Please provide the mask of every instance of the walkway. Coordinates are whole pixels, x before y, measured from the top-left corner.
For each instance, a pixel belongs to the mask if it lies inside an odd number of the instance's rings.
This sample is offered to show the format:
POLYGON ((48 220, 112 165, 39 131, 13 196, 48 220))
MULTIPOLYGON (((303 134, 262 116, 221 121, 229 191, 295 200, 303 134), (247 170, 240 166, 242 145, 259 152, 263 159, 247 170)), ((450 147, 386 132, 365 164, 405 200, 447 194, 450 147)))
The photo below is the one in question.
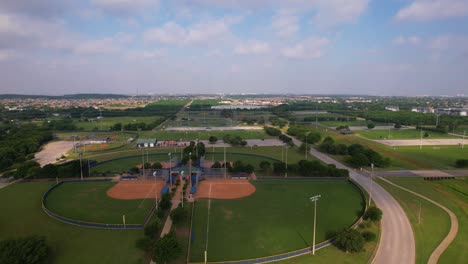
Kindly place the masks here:
POLYGON ((410 190, 396 184, 383 178, 378 178, 396 187, 406 191, 430 202, 444 210, 449 215, 451 223, 451 227, 448 234, 435 250, 433 252, 428 260, 428 264, 436 264, 438 261, 441 255, 455 238, 457 234, 458 230, 458 221, 456 215, 450 210, 444 206, 422 195, 410 190))
MULTIPOLYGON (((176 192, 173 198, 172 199, 172 206, 170 210, 171 211, 177 208, 181 202, 182 194, 182 189, 183 181, 181 181, 181 184, 177 187, 176 192)), ((160 236, 161 238, 167 234, 171 231, 172 224, 172 220, 170 216, 168 216, 165 223, 160 236)))
MULTIPOLYGON (((385 264, 399 264, 403 263, 408 264, 415 263, 416 250, 415 249, 415 242, 411 225, 404 211, 397 201, 382 187, 363 175, 339 162, 325 154, 311 148, 309 153, 322 161, 329 164, 334 164, 337 168, 348 169, 350 177, 362 186, 368 192, 372 191, 372 198, 377 205, 383 212, 383 219, 381 223, 382 229, 379 247, 372 263, 385 264)), ((303 143, 293 137, 294 144, 299 146, 303 143)))

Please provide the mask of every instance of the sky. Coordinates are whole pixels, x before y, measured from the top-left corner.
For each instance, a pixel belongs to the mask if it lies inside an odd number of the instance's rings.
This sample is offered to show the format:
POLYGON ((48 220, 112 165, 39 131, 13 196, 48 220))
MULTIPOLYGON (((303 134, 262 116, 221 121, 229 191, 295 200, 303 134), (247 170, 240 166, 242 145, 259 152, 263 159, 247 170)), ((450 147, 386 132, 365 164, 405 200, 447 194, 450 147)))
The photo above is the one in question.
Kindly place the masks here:
POLYGON ((56 95, 82 93, 155 94, 208 93, 363 94, 376 95, 468 95, 468 0, 229 0, 0 0, 0 93, 56 95))

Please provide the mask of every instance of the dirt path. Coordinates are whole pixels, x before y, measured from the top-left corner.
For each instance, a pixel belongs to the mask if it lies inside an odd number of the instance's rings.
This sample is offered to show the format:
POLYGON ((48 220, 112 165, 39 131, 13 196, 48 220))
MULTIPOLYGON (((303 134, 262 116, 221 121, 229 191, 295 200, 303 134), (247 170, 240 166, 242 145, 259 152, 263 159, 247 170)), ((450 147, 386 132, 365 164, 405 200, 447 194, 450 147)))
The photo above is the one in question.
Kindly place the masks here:
POLYGON ((383 178, 378 178, 396 187, 406 191, 430 202, 444 210, 450 216, 451 226, 448 234, 435 250, 432 253, 428 261, 428 264, 437 264, 438 261, 441 255, 455 238, 457 234, 458 230, 458 221, 456 215, 450 210, 444 206, 422 195, 410 190, 393 183, 383 178))

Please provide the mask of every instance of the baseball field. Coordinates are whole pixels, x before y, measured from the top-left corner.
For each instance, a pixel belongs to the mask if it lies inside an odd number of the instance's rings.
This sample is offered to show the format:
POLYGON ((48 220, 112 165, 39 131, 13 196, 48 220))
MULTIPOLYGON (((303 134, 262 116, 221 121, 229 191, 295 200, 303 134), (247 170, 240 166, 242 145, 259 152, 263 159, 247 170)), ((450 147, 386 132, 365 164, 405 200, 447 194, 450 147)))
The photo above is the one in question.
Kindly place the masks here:
MULTIPOLYGON (((261 180, 251 182, 256 191, 250 195, 237 199, 225 199, 201 198, 196 200, 194 212, 190 256, 190 262, 203 262, 205 250, 210 262, 248 259, 274 255, 312 246, 314 205, 308 198, 319 193, 321 197, 317 204, 317 224, 316 243, 322 242, 331 237, 332 233, 352 225, 362 214, 364 206, 360 193, 348 182, 344 180, 261 180)), ((208 192, 208 197, 212 197, 208 192)))

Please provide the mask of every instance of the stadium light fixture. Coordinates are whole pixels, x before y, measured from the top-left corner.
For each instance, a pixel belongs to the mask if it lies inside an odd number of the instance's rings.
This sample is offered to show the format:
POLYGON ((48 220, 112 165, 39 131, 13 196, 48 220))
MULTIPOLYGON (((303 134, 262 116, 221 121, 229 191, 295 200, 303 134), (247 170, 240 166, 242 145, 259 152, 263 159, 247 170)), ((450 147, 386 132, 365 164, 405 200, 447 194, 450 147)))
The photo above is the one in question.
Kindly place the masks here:
POLYGON ((317 202, 321 196, 322 195, 316 195, 309 198, 311 202, 314 202, 314 220, 313 237, 313 241, 312 254, 315 255, 315 243, 316 225, 316 208, 317 202))

